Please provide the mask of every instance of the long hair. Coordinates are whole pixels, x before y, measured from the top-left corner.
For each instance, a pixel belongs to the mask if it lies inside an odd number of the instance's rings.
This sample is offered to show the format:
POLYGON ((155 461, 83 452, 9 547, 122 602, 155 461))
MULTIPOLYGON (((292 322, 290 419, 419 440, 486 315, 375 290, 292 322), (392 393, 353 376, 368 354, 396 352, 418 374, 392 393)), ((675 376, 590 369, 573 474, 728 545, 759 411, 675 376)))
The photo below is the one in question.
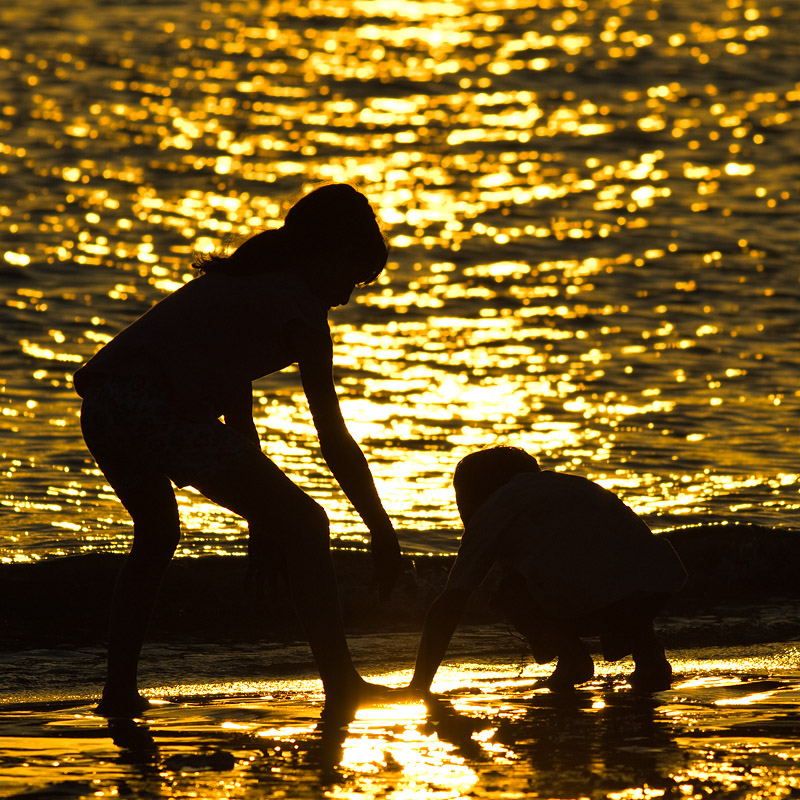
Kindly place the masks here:
POLYGON ((352 273, 354 286, 362 286, 373 282, 384 268, 388 257, 387 242, 373 210, 365 196, 349 184, 324 184, 300 198, 288 211, 281 228, 263 231, 246 240, 229 256, 215 255, 196 258, 193 266, 203 272, 222 272, 230 274, 245 274, 279 269, 293 261, 310 270, 324 269, 332 260, 352 273))

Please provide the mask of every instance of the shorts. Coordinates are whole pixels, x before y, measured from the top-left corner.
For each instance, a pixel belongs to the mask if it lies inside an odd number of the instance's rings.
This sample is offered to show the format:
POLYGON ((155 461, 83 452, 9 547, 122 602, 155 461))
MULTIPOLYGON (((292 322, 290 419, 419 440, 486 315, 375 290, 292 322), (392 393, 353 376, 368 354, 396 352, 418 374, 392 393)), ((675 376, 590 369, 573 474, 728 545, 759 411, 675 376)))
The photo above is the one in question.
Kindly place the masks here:
POLYGON ((181 415, 168 401, 164 390, 145 379, 109 376, 92 384, 84 393, 81 415, 81 426, 87 446, 113 488, 136 485, 153 474, 167 475, 178 487, 200 484, 229 468, 247 454, 260 453, 258 445, 233 428, 214 418, 194 419, 181 415))

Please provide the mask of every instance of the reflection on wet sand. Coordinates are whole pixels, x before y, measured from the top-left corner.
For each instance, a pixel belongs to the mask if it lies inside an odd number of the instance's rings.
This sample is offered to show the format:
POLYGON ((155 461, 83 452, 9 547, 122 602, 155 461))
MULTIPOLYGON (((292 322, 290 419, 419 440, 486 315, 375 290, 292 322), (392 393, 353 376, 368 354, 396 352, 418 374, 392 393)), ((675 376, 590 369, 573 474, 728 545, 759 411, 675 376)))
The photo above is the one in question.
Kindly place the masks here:
MULTIPOLYGON (((677 678, 672 690, 648 697, 632 694, 621 668, 609 664, 594 681, 565 696, 534 688, 539 667, 517 672, 465 663, 446 671, 435 688, 446 691, 426 703, 409 701, 363 707, 347 725, 324 724, 319 717, 321 697, 316 681, 271 684, 262 682, 176 687, 143 721, 101 720, 84 703, 62 702, 6 705, 0 729, 0 791, 41 790, 69 798, 109 796, 235 798, 261 797, 326 798, 461 798, 584 797, 626 800, 660 797, 788 797, 800 789, 800 717, 796 710, 800 695, 796 650, 773 644, 752 655, 743 650, 695 651, 674 659, 677 678)), ((409 678, 400 672, 374 678, 398 686, 409 678)))

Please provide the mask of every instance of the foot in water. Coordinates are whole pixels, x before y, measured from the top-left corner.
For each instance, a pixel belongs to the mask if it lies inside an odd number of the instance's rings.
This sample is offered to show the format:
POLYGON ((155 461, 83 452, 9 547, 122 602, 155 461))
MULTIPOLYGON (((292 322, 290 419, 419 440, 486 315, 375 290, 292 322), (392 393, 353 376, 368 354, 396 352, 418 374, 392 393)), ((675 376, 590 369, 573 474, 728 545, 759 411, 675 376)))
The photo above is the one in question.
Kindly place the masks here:
POLYGON ((655 692, 668 690, 671 686, 672 678, 672 671, 670 663, 665 660, 663 662, 646 665, 636 665, 634 672, 629 676, 629 683, 634 691, 641 694, 649 694, 655 692))
POLYGON ((109 718, 133 718, 139 716, 146 711, 153 707, 149 700, 137 693, 132 695, 120 696, 116 696, 105 693, 93 712, 98 715, 109 718))
POLYGON ((414 696, 405 687, 394 688, 362 681, 355 683, 350 690, 335 697, 327 697, 321 716, 325 722, 344 723, 351 721, 359 707, 375 703, 402 701, 414 696))
POLYGON ((573 691, 575 685, 587 682, 594 677, 594 664, 592 659, 588 654, 568 661, 561 657, 552 675, 536 684, 557 692, 573 691))
POLYGON ((636 641, 632 655, 634 663, 634 671, 629 678, 629 683, 635 692, 645 694, 666 690, 670 688, 672 679, 672 668, 666 657, 663 645, 655 636, 654 632, 650 629, 636 641))

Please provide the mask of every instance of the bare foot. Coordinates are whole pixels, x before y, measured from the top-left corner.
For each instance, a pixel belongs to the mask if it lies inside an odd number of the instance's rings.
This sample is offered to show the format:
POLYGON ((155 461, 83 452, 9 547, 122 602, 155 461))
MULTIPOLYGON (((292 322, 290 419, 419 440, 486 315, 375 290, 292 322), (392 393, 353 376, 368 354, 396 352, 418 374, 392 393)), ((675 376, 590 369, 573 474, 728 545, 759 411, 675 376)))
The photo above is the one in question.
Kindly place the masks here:
POLYGON ((658 663, 645 666, 641 665, 637 665, 634 671, 629 678, 629 682, 634 691, 644 694, 655 692, 668 690, 671 686, 672 672, 671 665, 665 659, 662 663, 658 663))
POLYGON ((585 683, 594 677, 594 662, 588 655, 584 658, 566 663, 562 657, 553 673, 547 678, 541 683, 552 691, 572 691, 577 684, 585 683))
POLYGON ((326 701, 321 716, 324 721, 336 724, 346 724, 353 720, 358 707, 374 703, 398 701, 409 699, 416 696, 405 687, 393 688, 360 680, 343 693, 332 696, 326 696, 326 701))
POLYGON ((389 687, 377 684, 373 684, 365 681, 361 688, 361 698, 360 702, 364 704, 382 702, 392 702, 419 696, 414 692, 407 687, 389 687))
POLYGON ((133 695, 117 696, 104 692, 103 697, 100 701, 95 709, 94 713, 109 718, 130 718, 137 717, 152 707, 152 704, 144 697, 137 693, 133 695))

